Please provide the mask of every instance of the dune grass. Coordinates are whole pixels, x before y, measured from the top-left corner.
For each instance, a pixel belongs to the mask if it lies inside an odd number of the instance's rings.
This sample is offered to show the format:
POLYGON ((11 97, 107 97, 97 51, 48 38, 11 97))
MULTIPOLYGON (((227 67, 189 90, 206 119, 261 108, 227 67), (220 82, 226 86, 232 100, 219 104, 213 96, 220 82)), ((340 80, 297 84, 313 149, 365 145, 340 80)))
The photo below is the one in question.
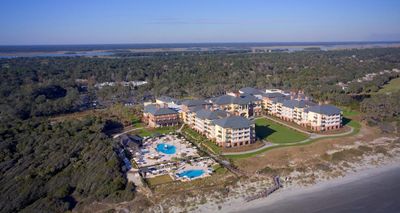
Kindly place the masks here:
POLYGON ((146 181, 147 182, 149 186, 154 186, 167 183, 175 181, 170 177, 172 176, 165 174, 167 175, 162 175, 151 178, 147 178, 146 181))

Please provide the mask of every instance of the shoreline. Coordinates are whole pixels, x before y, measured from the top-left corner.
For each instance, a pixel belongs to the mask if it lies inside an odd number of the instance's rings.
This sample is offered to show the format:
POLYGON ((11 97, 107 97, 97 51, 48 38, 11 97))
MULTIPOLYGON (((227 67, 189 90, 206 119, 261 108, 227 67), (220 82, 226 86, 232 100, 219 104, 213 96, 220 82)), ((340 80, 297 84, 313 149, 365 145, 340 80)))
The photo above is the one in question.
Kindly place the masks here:
POLYGON ((329 190, 336 187, 354 183, 365 178, 369 178, 376 175, 394 170, 400 169, 400 165, 394 162, 387 165, 382 166, 374 168, 365 168, 359 171, 352 173, 347 174, 343 177, 322 181, 310 186, 301 187, 297 186, 290 186, 286 188, 283 188, 267 197, 250 202, 247 203, 243 203, 239 206, 233 206, 232 205, 233 209, 229 209, 230 206, 222 209, 228 212, 239 212, 250 211, 257 208, 267 207, 273 204, 288 198, 290 198, 301 195, 313 193, 318 193, 325 190, 329 190))
POLYGON ((200 206, 193 212, 210 212, 214 211, 227 212, 247 212, 249 211, 268 207, 274 204, 290 198, 294 198, 301 195, 308 195, 314 193, 319 193, 327 190, 331 190, 336 187, 354 183, 366 178, 371 178, 377 175, 394 170, 400 169, 400 158, 393 158, 378 165, 366 164, 368 165, 359 165, 355 168, 338 177, 329 179, 317 180, 315 184, 307 185, 305 186, 298 183, 292 183, 288 184, 284 183, 284 187, 265 198, 258 199, 250 202, 246 202, 243 197, 232 199, 220 204, 220 208, 216 208, 216 206, 212 204, 205 204, 200 206))

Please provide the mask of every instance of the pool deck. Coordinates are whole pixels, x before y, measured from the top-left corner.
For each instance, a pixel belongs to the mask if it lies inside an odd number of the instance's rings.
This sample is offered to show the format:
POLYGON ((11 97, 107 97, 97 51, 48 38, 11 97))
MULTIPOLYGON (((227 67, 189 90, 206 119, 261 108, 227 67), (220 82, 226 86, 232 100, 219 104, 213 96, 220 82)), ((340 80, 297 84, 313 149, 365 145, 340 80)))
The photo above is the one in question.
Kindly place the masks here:
POLYGON ((177 158, 199 157, 196 147, 189 142, 182 138, 182 139, 175 135, 165 135, 167 136, 146 139, 143 145, 143 147, 138 155, 134 157, 134 161, 135 160, 139 167, 144 167, 172 161, 177 158), (170 145, 175 146, 176 150, 175 154, 167 154, 157 151, 157 144, 166 144, 170 145))
POLYGON ((216 163, 212 158, 206 157, 202 157, 204 158, 199 158, 187 161, 183 161, 178 163, 171 163, 160 164, 148 167, 147 168, 147 172, 145 172, 145 178, 151 178, 159 176, 168 174, 169 175, 175 180, 184 181, 188 181, 209 176, 212 172, 212 168, 216 163), (183 172, 188 170, 203 170, 204 174, 198 177, 190 179, 178 176, 175 174, 183 172))
POLYGON ((191 178, 184 177, 180 177, 177 175, 174 176, 175 180, 179 180, 183 182, 188 181, 189 181, 210 176, 210 172, 211 174, 212 172, 207 165, 199 165, 191 166, 193 165, 188 165, 183 168, 182 168, 175 173, 181 173, 190 170, 203 170, 204 172, 203 174, 197 177, 191 178))
POLYGON ((139 171, 143 178, 150 179, 162 175, 168 175, 175 181, 189 181, 210 176, 212 174, 214 165, 218 164, 212 157, 201 157, 198 152, 198 148, 184 138, 174 134, 169 134, 157 137, 145 138, 143 145, 137 153, 133 153, 133 159, 137 165, 139 171), (198 177, 190 178, 177 176, 177 174, 189 170, 204 170, 204 173, 198 177), (160 149, 160 143, 162 147, 164 145, 174 146, 176 151, 171 154, 156 150, 158 145, 160 149))

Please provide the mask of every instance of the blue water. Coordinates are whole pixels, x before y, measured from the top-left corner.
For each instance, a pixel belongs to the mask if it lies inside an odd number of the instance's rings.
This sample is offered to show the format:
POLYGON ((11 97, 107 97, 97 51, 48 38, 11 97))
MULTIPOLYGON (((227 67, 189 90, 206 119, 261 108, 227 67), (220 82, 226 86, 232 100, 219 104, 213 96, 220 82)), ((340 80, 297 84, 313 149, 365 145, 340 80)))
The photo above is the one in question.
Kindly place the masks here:
POLYGON ((84 57, 103 56, 110 56, 114 54, 115 53, 109 52, 80 52, 68 54, 69 53, 47 53, 43 52, 45 53, 19 53, 21 54, 10 53, 7 55, 0 55, 0 59, 8 59, 22 57, 84 57))
POLYGON ((191 179, 194 178, 199 177, 204 174, 204 171, 202 170, 187 170, 182 172, 177 174, 179 177, 186 177, 191 179))
POLYGON ((162 143, 157 145, 156 150, 159 152, 161 152, 165 154, 175 154, 176 152, 176 147, 173 145, 162 143))

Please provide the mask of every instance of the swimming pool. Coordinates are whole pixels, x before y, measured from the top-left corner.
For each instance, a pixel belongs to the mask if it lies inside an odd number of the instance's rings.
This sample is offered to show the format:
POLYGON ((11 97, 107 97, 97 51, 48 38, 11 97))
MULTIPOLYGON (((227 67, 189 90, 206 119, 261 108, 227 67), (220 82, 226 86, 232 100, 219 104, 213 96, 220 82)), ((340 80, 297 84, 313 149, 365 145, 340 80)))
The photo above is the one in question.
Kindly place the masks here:
POLYGON ((178 177, 186 177, 190 179, 202 176, 204 173, 204 171, 199 169, 200 170, 187 170, 177 174, 178 177))
POLYGON ((165 154, 175 154, 176 152, 176 147, 173 145, 162 143, 161 143, 157 145, 156 150, 159 152, 161 152, 165 154))

